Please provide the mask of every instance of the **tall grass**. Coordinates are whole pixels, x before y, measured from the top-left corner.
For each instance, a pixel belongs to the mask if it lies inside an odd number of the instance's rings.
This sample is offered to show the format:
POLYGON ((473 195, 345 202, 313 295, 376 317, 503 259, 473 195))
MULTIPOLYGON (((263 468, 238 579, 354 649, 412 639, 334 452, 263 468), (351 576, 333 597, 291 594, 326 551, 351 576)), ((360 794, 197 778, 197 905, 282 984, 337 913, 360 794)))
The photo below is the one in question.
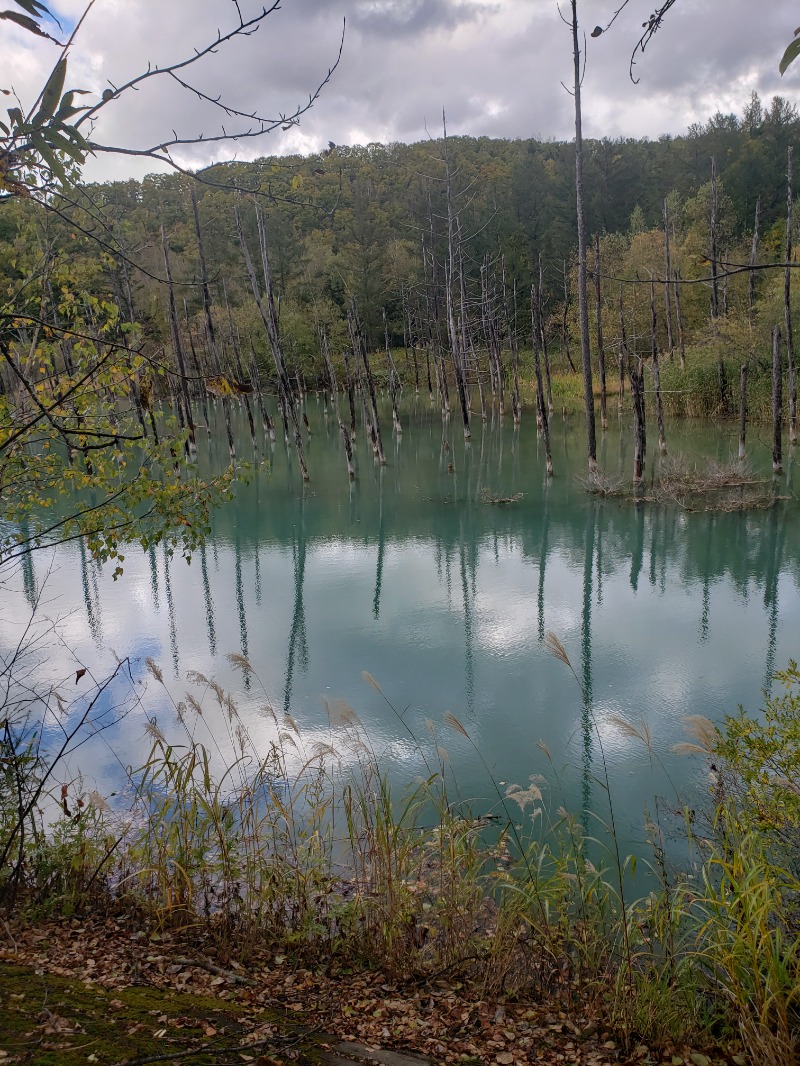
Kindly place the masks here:
MULTIPOLYGON (((796 1060, 800 1030, 800 885, 795 870, 793 805, 778 802, 767 815, 745 773, 726 754, 727 733, 695 718, 688 750, 723 766, 724 788, 717 786, 705 822, 658 800, 645 822, 652 850, 643 895, 634 895, 637 861, 620 849, 612 783, 591 701, 574 675, 601 752, 599 780, 608 810, 593 823, 558 804, 559 779, 550 759, 549 776, 502 789, 468 730, 454 714, 443 723, 474 746, 495 799, 489 820, 464 807, 436 725, 421 741, 369 674, 364 677, 382 696, 416 749, 425 776, 400 792, 392 790, 383 760, 355 709, 340 701, 328 702, 328 739, 309 742, 298 723, 263 700, 262 713, 272 732, 265 751, 251 735, 233 696, 211 679, 194 673, 191 691, 171 708, 182 735, 169 741, 153 717, 146 726, 151 748, 142 766, 131 771, 132 802, 126 811, 113 811, 96 795, 83 795, 77 782, 55 797, 62 812, 48 830, 27 841, 19 903, 36 910, 126 905, 167 929, 200 929, 226 954, 244 960, 259 946, 321 961, 342 958, 404 979, 457 974, 482 996, 534 994, 592 1001, 629 1047, 726 1039, 766 1066, 786 1066, 796 1060), (666 836, 682 831, 692 859, 676 871, 667 857, 666 836), (222 735, 204 727, 210 703, 225 726, 222 735)), ((654 766, 659 757, 646 725, 619 717, 610 724, 643 746, 654 766)), ((780 769, 788 779, 800 763, 799 730, 785 727, 780 769), (795 745, 795 762, 787 752, 787 735, 795 745)), ((779 705, 788 723, 800 708, 800 687, 779 705)), ((550 635, 549 650, 572 672, 566 647, 550 635)), ((0 805, 4 828, 13 820, 13 804, 0 805)), ((238 656, 232 663, 255 678, 251 664, 238 656)), ((168 695, 160 669, 152 662, 151 675, 168 695)), ((16 772, 6 758, 4 774, 16 772)))

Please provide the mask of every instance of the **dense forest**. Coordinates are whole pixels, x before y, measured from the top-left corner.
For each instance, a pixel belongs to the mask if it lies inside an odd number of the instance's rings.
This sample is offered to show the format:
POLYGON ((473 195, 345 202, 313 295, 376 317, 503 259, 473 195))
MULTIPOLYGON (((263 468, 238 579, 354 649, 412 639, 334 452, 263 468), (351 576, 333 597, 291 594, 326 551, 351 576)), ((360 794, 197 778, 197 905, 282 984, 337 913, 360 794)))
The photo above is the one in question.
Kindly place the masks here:
MULTIPOLYGON (((179 333, 204 366, 218 348, 217 376, 243 380, 252 354, 267 379, 276 373, 242 254, 234 213, 238 208, 243 239, 258 248, 257 207, 287 368, 309 386, 328 383, 318 330, 325 328, 335 363, 351 341, 346 317, 355 308, 367 350, 406 348, 398 373, 411 375, 410 350, 424 386, 433 355, 453 345, 446 322, 450 303, 470 382, 494 380, 492 351, 502 374, 517 347, 531 348, 531 285, 541 302, 542 340, 563 370, 573 365, 576 345, 574 143, 451 137, 423 143, 330 147, 320 155, 217 165, 193 176, 173 173, 76 189, 58 198, 49 211, 20 197, 5 205, 0 220, 0 281, 9 297, 26 278, 29 307, 52 308, 56 321, 86 315, 87 299, 98 300, 101 316, 118 307, 117 327, 135 328, 148 357, 174 350, 169 301, 174 300, 179 333), (165 246, 173 285, 165 286, 165 246)), ((672 353, 708 343, 721 345, 736 377, 743 356, 764 356, 773 324, 783 320, 783 271, 739 268, 785 262, 787 206, 787 151, 800 132, 797 109, 779 96, 766 105, 754 95, 742 116, 718 114, 679 137, 586 141, 585 166, 587 230, 599 260, 602 346, 616 364, 623 311, 626 343, 649 353, 651 343, 650 278, 656 281, 656 326, 659 350, 672 353)), ((713 407, 729 405, 723 389, 713 407)), ((18 338, 28 345, 27 323, 18 338)))

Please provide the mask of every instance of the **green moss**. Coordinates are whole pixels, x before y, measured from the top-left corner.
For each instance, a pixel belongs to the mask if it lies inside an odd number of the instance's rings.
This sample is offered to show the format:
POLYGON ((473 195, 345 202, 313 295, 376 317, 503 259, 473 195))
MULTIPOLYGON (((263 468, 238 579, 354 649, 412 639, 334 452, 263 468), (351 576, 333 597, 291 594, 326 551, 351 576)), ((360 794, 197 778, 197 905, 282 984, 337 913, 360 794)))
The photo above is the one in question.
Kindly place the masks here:
MULTIPOLYGON (((0 1049, 8 1054, 7 1062, 35 1063, 39 1066, 83 1066, 90 1062, 107 1065, 126 1060, 199 1050, 189 1058, 193 1066, 207 1066, 221 1062, 220 1053, 227 1050, 229 1059, 249 1028, 245 1023, 249 1018, 259 1023, 275 1022, 283 1027, 283 1018, 262 1008, 191 994, 181 994, 165 989, 135 986, 108 990, 50 974, 39 974, 27 967, 4 964, 0 966, 0 1049), (205 1036, 209 1027, 216 1031, 213 1036, 205 1036)), ((314 1047, 309 1046, 305 1061, 315 1060, 314 1047)), ((297 1032, 297 1025, 285 1024, 286 1033, 297 1032)))

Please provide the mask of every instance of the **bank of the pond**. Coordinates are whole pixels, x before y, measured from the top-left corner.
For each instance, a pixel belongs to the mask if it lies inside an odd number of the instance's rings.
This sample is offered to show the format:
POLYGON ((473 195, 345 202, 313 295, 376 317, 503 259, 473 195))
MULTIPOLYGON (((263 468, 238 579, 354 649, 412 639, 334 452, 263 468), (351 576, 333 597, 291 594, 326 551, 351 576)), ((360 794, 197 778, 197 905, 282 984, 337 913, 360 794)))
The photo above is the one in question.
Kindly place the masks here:
MULTIPOLYGON (((698 716, 691 723, 691 751, 715 768, 716 783, 705 807, 683 811, 683 838, 694 845, 697 861, 682 871, 669 863, 664 840, 679 824, 657 805, 648 816, 653 887, 639 897, 630 878, 636 859, 622 851, 615 830, 612 783, 605 768, 600 782, 611 797, 606 842, 591 839, 581 817, 562 811, 545 832, 541 790, 534 781, 497 792, 506 819, 486 839, 484 819, 471 819, 453 802, 444 765, 415 789, 395 797, 354 712, 342 709, 335 742, 358 753, 356 772, 333 776, 324 761, 335 750, 308 752, 306 777, 288 782, 279 749, 256 769, 246 751, 219 777, 200 743, 169 746, 152 723, 152 750, 127 821, 75 784, 60 786, 61 817, 45 827, 41 782, 62 777, 60 762, 11 743, 3 760, 19 802, 4 804, 2 821, 5 958, 112 989, 142 982, 183 992, 201 970, 205 985, 262 1007, 274 1001, 343 1037, 415 1049, 443 1063, 471 1057, 501 1063, 638 1061, 793 1066, 800 1046, 800 959, 797 867, 800 673, 793 664, 779 678, 785 693, 767 702, 761 723, 740 713, 720 731, 698 716), (540 1046, 551 1032, 559 1037, 544 1058, 540 1046)), ((42 1037, 72 1038, 85 1026, 46 1006, 38 1016, 42 1037)), ((631 719, 618 726, 648 745, 647 729, 631 719)), ((547 645, 567 669, 570 659, 553 635, 547 645)), ((170 1026, 160 1021, 148 1038, 164 1039, 170 1026)), ((467 736, 463 723, 450 715, 449 726, 467 736)))
POLYGON ((141 923, 141 916, 118 914, 113 918, 86 916, 29 923, 6 922, 0 937, 0 1062, 35 1063, 39 1066, 83 1066, 87 1063, 122 1066, 190 1061, 199 1065, 240 1062, 271 1066, 295 1062, 309 1066, 380 1063, 384 1066, 415 1066, 443 1063, 558 1066, 610 1066, 622 1063, 667 1063, 674 1066, 733 1066, 737 1054, 705 1038, 696 1044, 626 1045, 605 1017, 597 997, 556 994, 544 998, 518 999, 483 995, 479 985, 444 976, 426 981, 397 982, 378 969, 357 972, 337 958, 309 969, 299 960, 269 951, 251 958, 244 967, 215 943, 141 923))

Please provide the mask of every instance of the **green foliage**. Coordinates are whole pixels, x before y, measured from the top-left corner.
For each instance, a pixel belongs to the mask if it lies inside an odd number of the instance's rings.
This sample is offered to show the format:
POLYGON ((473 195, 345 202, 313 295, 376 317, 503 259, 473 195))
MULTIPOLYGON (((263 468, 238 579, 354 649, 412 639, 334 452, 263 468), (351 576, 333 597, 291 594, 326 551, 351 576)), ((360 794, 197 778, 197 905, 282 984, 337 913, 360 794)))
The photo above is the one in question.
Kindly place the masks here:
MULTIPOLYGON (((26 115, 18 105, 7 109, 8 121, 0 121, 0 202, 9 197, 38 195, 55 185, 65 186, 79 179, 80 168, 92 150, 73 119, 88 108, 76 105, 76 97, 87 94, 82 90, 64 90, 67 71, 67 52, 64 48, 36 102, 26 115)), ((14 11, 0 11, 0 18, 12 21, 35 35, 58 42, 42 28, 41 19, 54 19, 47 7, 36 0, 13 0, 29 14, 23 15, 14 11)), ((10 89, 2 88, 3 95, 10 95, 10 89)))
POLYGON ((779 839, 794 850, 800 842, 800 671, 793 660, 786 669, 775 675, 782 688, 779 695, 766 695, 762 719, 753 719, 740 708, 738 715, 726 718, 717 753, 724 761, 726 778, 735 790, 738 817, 768 835, 777 834, 779 839))
POLYGON ((800 53, 800 27, 795 32, 794 39, 787 47, 781 59, 779 66, 780 75, 783 75, 791 64, 795 61, 800 53))
POLYGON ((11 387, 0 395, 0 496, 5 527, 0 538, 0 562, 39 545, 83 535, 91 551, 100 559, 121 558, 124 540, 136 538, 144 546, 163 540, 189 554, 206 535, 212 504, 228 496, 238 472, 232 467, 219 477, 203 480, 183 457, 186 438, 165 422, 158 442, 147 435, 133 413, 132 385, 144 394, 168 373, 164 366, 144 357, 135 331, 121 324, 118 305, 75 287, 69 275, 58 271, 48 280, 57 293, 57 328, 26 311, 20 300, 0 308, 0 353, 11 387))

